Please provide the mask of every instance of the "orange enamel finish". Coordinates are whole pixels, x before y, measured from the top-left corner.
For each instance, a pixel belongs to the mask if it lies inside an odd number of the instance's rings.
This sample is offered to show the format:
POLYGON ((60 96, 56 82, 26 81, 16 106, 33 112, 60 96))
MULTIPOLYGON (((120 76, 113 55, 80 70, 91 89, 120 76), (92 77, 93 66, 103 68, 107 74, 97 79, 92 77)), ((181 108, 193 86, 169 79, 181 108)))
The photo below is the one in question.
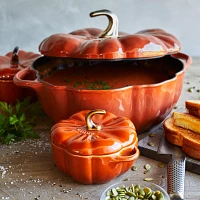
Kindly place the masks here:
POLYGON ((60 121, 52 127, 50 137, 54 160, 59 169, 72 177, 77 181, 86 184, 98 183, 98 184, 107 182, 127 171, 132 165, 139 155, 139 151, 137 147, 138 143, 138 140, 134 125, 129 119, 122 117, 118 117, 108 111, 105 115, 97 114, 92 117, 93 122, 101 126, 101 130, 87 130, 87 125, 85 119, 85 117, 89 110, 85 110, 72 115, 69 119, 60 121))
POLYGON ((39 46, 39 50, 41 53, 42 54, 47 56, 62 57, 71 57, 71 52, 73 52, 77 47, 78 46, 82 44, 82 42, 86 40, 87 39, 81 36, 77 36, 70 34, 59 34, 59 37, 58 34, 55 34, 43 40, 41 44, 39 46))
MULTIPOLYGON (((19 62, 18 64, 18 68, 21 69, 31 66, 34 61, 42 55, 31 52, 27 52, 22 50, 19 50, 18 55, 19 62)), ((11 62, 13 52, 11 52, 7 53, 4 57, 3 59, 2 57, 2 62, 0 59, 0 66, 1 70, 3 68, 10 68, 11 66, 10 62, 11 62)))
POLYGON ((4 101, 8 103, 15 103, 17 99, 21 100, 25 98, 27 96, 35 96, 35 95, 32 90, 28 89, 23 89, 19 87, 16 86, 13 81, 13 78, 18 71, 27 67, 30 67, 35 60, 41 56, 39 55, 31 52, 27 52, 20 50, 18 52, 18 63, 12 63, 12 60, 13 52, 8 53, 4 56, 0 56, 0 101, 4 101))
POLYGON ((90 111, 85 110, 71 116, 69 119, 60 121, 52 127, 51 140, 54 144, 54 145, 61 146, 66 150, 73 154, 84 155, 97 155, 108 154, 116 152, 120 150, 125 147, 135 143, 137 137, 135 127, 132 122, 128 119, 123 117, 116 117, 115 115, 108 112, 104 115, 100 114, 93 115, 93 122, 101 126, 101 130, 87 130, 85 119, 86 114, 90 111), (53 130, 56 129, 56 131, 53 130))
POLYGON ((111 59, 134 58, 145 58, 161 56, 168 54, 173 53, 179 52, 181 47, 180 43, 177 38, 161 29, 149 29, 141 31, 135 34, 120 33, 118 37, 102 38, 98 37, 100 29, 83 29, 81 30, 75 31, 70 34, 54 34, 42 41, 39 47, 39 51, 44 55, 48 56, 65 57, 77 58, 92 59, 111 59))

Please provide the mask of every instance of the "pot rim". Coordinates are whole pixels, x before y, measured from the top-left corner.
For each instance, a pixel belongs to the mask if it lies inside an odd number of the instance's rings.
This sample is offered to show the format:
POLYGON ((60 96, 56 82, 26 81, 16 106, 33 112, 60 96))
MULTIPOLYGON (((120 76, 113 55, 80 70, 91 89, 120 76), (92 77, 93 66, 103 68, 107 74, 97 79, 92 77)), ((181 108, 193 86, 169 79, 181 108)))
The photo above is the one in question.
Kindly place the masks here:
POLYGON ((95 93, 120 92, 124 90, 131 89, 138 89, 159 87, 165 84, 170 82, 175 81, 180 74, 184 73, 191 64, 192 63, 192 59, 189 55, 178 52, 178 53, 171 55, 165 55, 167 56, 171 59, 175 60, 181 63, 182 65, 182 69, 176 73, 175 72, 174 77, 161 82, 152 84, 134 85, 127 86, 119 88, 110 89, 102 90, 97 90, 81 89, 73 88, 75 87, 63 86, 55 85, 45 81, 40 78, 40 75, 38 70, 34 68, 34 64, 40 59, 45 57, 40 57, 33 62, 31 66, 21 70, 16 74, 14 78, 14 82, 20 85, 18 82, 24 82, 24 84, 22 83, 21 85, 29 87, 35 87, 39 86, 40 87, 44 87, 42 86, 48 87, 52 89, 59 90, 66 90, 75 92, 80 93, 95 93), (25 70, 29 71, 33 71, 35 74, 37 78, 34 80, 24 80, 19 78, 19 75, 22 73, 26 73, 26 71, 25 70), (185 64, 183 61, 181 60, 185 60, 185 64), (33 83, 33 85, 30 84, 33 83))
MULTIPOLYGON (((135 88, 142 89, 140 88, 156 87, 165 84, 167 82, 169 82, 175 80, 179 74, 181 74, 184 70, 184 65, 182 62, 183 67, 179 72, 175 73, 173 78, 157 83, 152 84, 134 85, 127 86, 119 88, 112 89, 100 90, 102 89, 97 90, 81 89, 73 88, 75 87, 64 86, 60 85, 62 86, 55 85, 46 81, 42 80, 40 77, 39 71, 34 68, 33 69, 33 64, 31 68, 36 71, 36 75, 38 79, 38 81, 44 84, 47 86, 55 89, 64 90, 66 89, 69 90, 76 92, 91 92, 102 93, 102 92, 104 93, 114 91, 118 91, 130 89, 135 88)), ((173 57, 170 58, 178 60, 177 58, 173 57)), ((129 59, 132 60, 134 59, 129 59)), ((139 60, 141 59, 136 59, 139 60)), ((180 59, 179 61, 181 62, 180 59)))

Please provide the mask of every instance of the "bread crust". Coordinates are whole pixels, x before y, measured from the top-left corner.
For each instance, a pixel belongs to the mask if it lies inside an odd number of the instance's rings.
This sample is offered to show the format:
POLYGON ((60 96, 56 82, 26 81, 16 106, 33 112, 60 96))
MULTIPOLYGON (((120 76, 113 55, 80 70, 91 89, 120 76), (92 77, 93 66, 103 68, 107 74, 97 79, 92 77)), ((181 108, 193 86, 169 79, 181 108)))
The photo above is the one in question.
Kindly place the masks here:
POLYGON ((188 145, 184 145, 183 147, 182 145, 182 150, 189 156, 192 158, 197 159, 199 160, 200 158, 200 151, 199 151, 195 149, 191 149, 193 148, 186 146, 188 145))
POLYGON ((186 109, 200 109, 200 100, 186 100, 185 103, 186 109))
POLYGON ((186 102, 185 100, 185 104, 187 111, 188 109, 189 114, 199 117, 200 117, 200 100, 187 100, 186 102))
POLYGON ((167 118, 169 119, 165 120, 163 125, 165 132, 165 136, 168 141, 173 144, 178 146, 182 146, 183 142, 183 138, 181 132, 181 128, 174 126, 174 122, 173 118, 167 118))
POLYGON ((171 143, 175 145, 181 146, 183 151, 189 156, 196 159, 200 159, 200 134, 194 132, 175 125, 174 123, 174 119, 173 118, 169 118, 165 120, 163 125, 165 132, 165 136, 167 140, 171 143))

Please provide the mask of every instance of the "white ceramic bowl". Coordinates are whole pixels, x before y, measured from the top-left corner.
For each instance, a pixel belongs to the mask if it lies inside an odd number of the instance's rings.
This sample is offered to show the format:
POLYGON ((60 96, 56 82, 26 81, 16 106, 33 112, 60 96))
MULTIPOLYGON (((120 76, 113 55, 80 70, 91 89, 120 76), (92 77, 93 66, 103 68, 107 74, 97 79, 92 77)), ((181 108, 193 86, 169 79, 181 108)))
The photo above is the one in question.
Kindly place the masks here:
POLYGON ((137 181, 133 181, 129 180, 131 181, 125 181, 114 184, 105 189, 105 190, 102 194, 100 198, 100 200, 105 200, 106 195, 107 191, 109 191, 113 188, 121 187, 122 186, 126 186, 128 187, 132 185, 133 183, 134 187, 136 185, 140 185, 141 188, 147 187, 151 188, 152 191, 156 191, 158 190, 162 192, 164 194, 165 200, 170 200, 170 198, 166 191, 161 187, 151 182, 139 181, 135 182, 137 181))

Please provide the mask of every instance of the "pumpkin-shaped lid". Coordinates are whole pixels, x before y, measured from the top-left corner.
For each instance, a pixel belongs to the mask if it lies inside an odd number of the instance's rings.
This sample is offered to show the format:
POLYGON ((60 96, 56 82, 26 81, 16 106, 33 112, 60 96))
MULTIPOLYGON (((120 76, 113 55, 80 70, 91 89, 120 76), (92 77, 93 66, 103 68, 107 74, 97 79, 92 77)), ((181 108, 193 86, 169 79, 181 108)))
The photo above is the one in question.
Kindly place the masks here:
POLYGON ((47 56, 66 57, 88 59, 107 59, 146 58, 162 56, 180 51, 180 43, 177 38, 161 29, 151 29, 145 30, 132 34, 122 33, 118 34, 118 20, 116 15, 112 13, 108 10, 101 10, 90 13, 90 16, 93 17, 103 15, 107 16, 109 20, 109 24, 105 31, 101 31, 100 29, 84 29, 72 32, 68 34, 55 34, 50 36, 43 40, 39 46, 39 50, 42 54, 47 56))
POLYGON ((41 56, 41 55, 33 53, 34 52, 26 52, 22 50, 19 50, 19 47, 15 47, 13 51, 8 53, 4 56, 0 56, 0 80, 12 80, 14 75, 19 71, 22 69, 32 65, 32 64, 35 60, 41 56))
POLYGON ((73 154, 82 155, 101 155, 110 154, 118 151, 125 147, 133 144, 137 145, 138 140, 134 125, 130 120, 124 117, 118 117, 110 112, 106 112, 103 110, 94 110, 92 111, 86 110, 77 113, 73 115, 67 120, 63 120, 54 125, 51 130, 51 142, 52 144, 64 149, 69 152, 73 154))

